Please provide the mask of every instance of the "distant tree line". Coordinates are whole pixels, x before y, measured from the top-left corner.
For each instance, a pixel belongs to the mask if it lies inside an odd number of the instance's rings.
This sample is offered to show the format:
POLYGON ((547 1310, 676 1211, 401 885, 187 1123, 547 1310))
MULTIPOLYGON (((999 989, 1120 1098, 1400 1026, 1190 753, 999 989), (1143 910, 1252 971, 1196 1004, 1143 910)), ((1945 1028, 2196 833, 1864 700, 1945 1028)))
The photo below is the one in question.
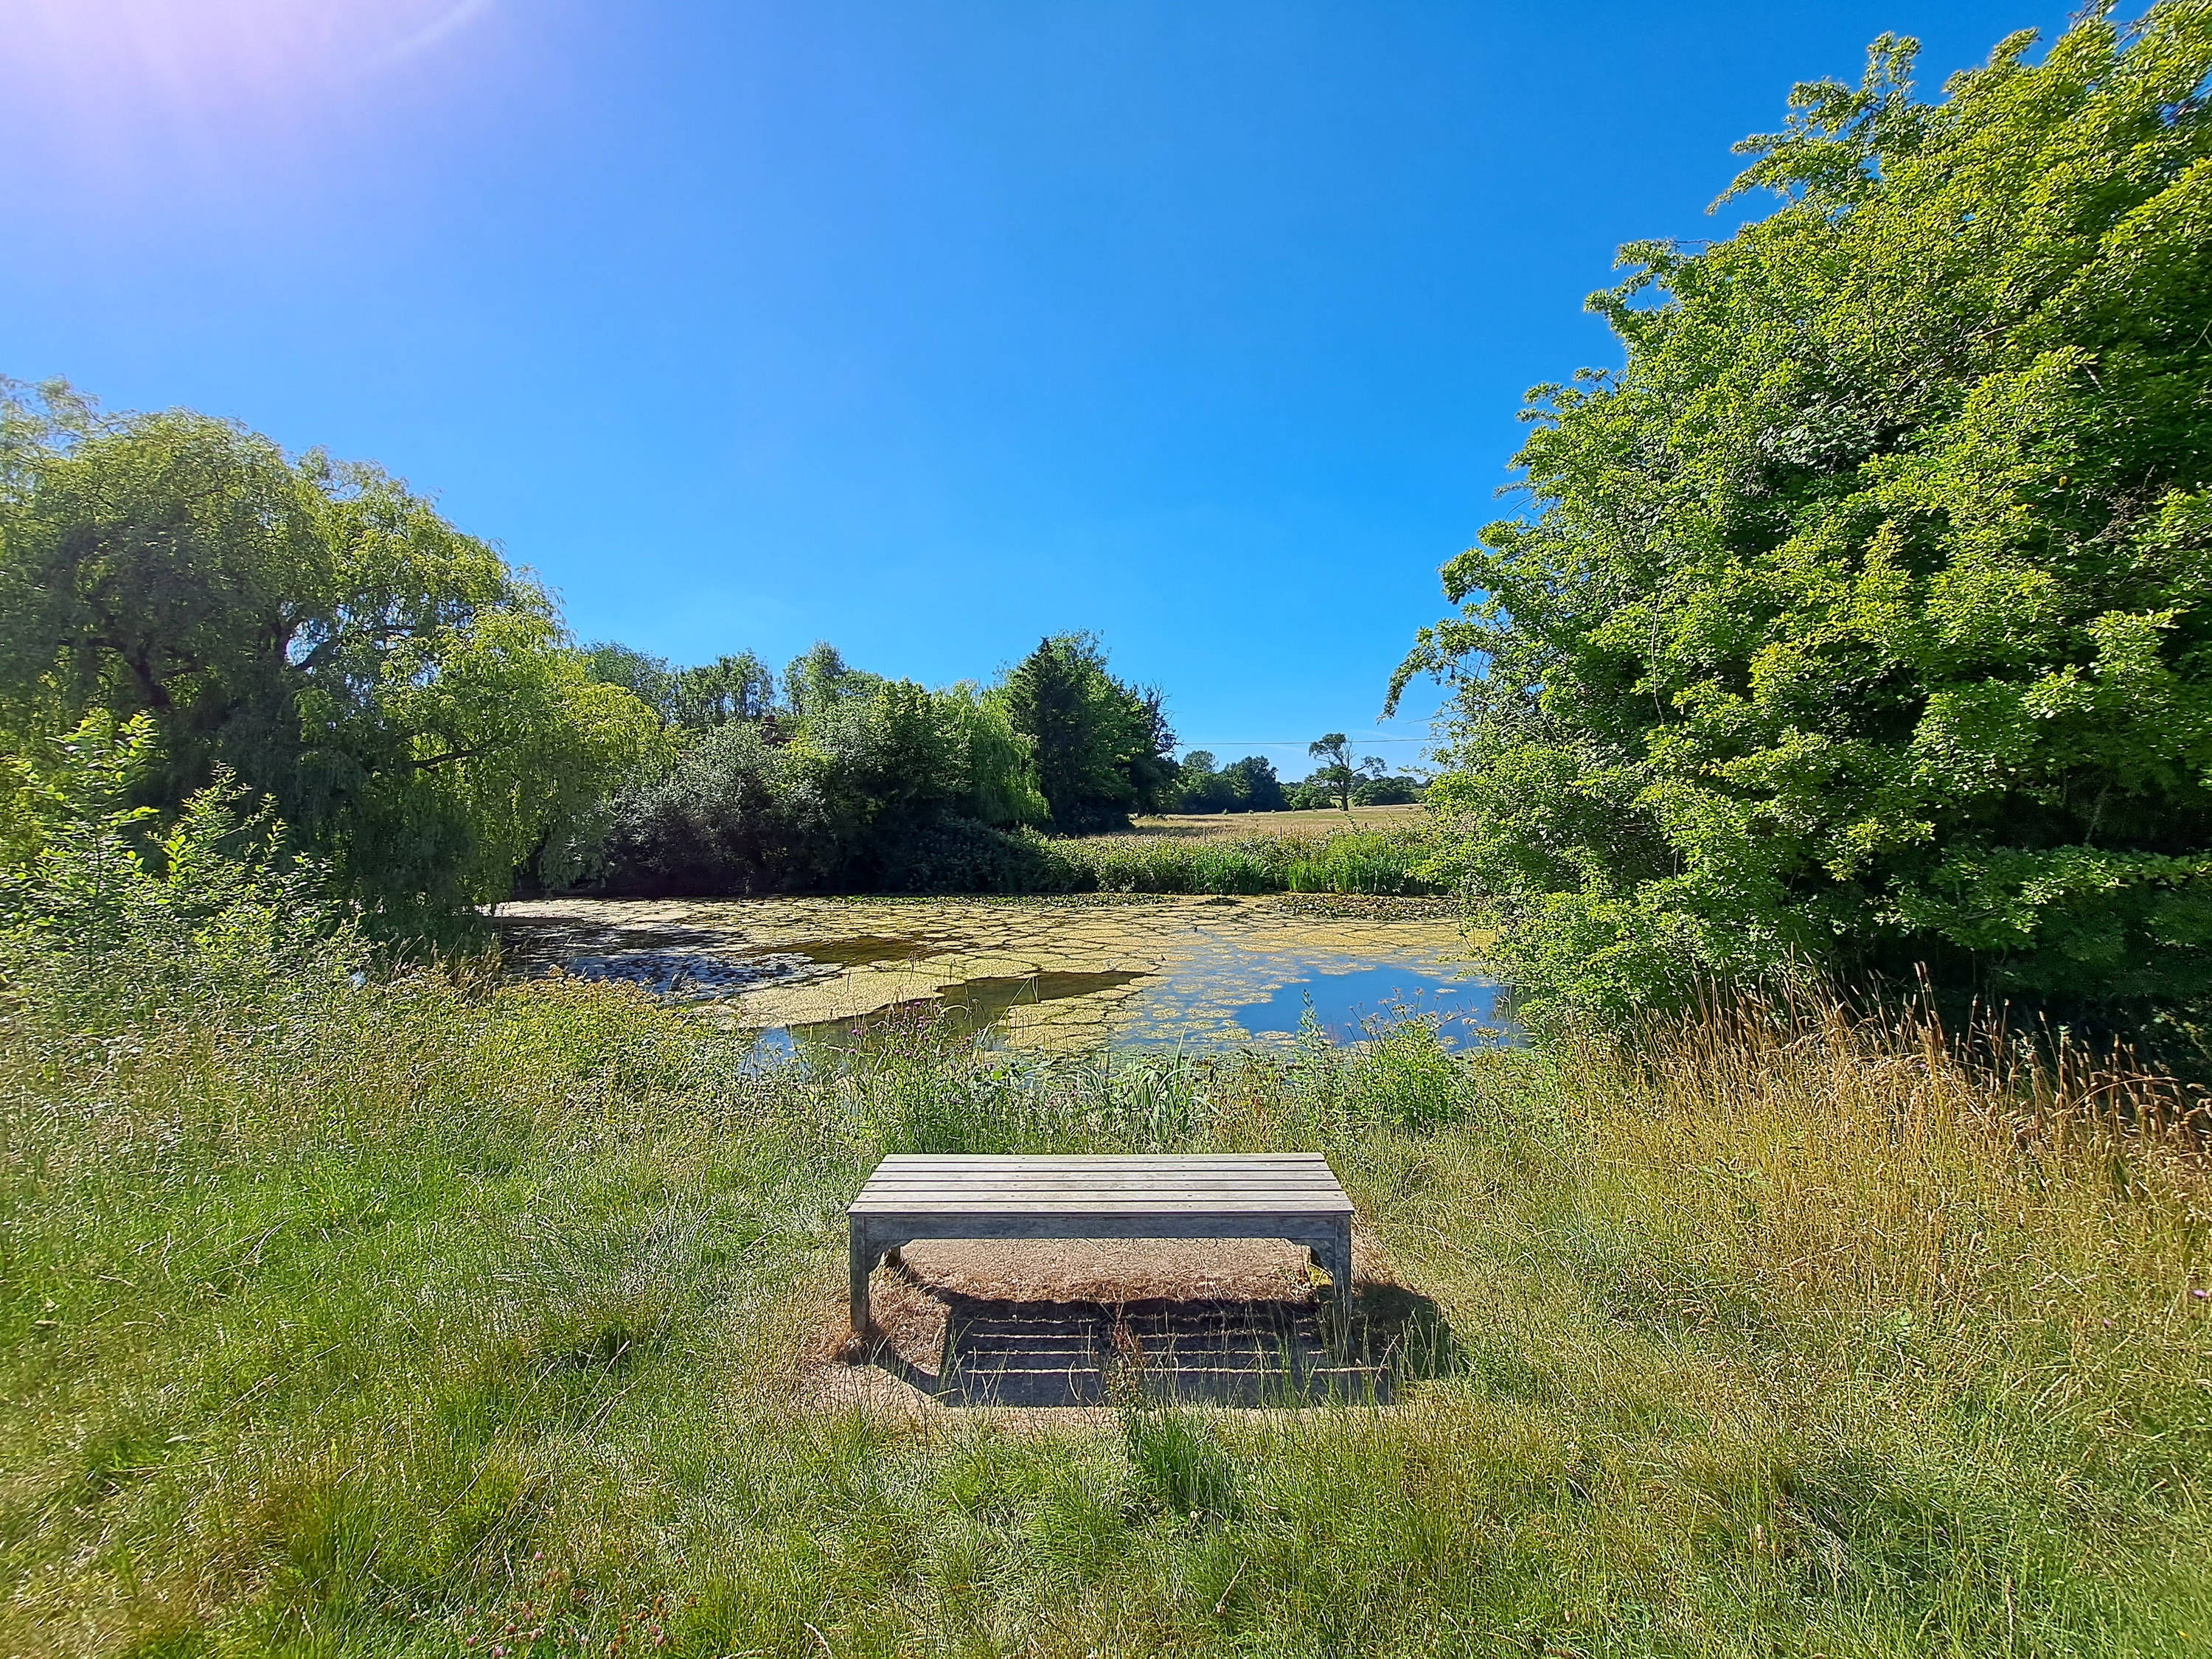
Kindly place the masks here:
POLYGON ((1389 775, 1382 762, 1373 758, 1355 762, 1346 750, 1344 734, 1331 734, 1310 748, 1316 756, 1326 755, 1324 763, 1306 779, 1285 785, 1269 760, 1255 755, 1220 766, 1212 752, 1196 749, 1185 756, 1177 772, 1173 810, 1186 814, 1261 812, 1412 804, 1423 799, 1424 782, 1414 777, 1389 775))
POLYGON ((34 388, 0 380, 0 865, 38 856, 68 740, 108 745, 129 721, 132 796, 152 837, 210 788, 269 802, 288 857, 312 859, 387 937, 435 939, 524 881, 639 892, 732 892, 824 887, 1018 888, 1036 878, 1038 837, 1126 827, 1132 814, 1174 809, 1182 776, 1160 693, 1111 674, 1100 641, 1080 633, 1049 637, 996 682, 934 689, 861 671, 820 644, 775 674, 749 652, 684 668, 617 644, 576 645, 544 591, 387 473, 312 452, 298 458, 241 426, 185 411, 112 416, 58 382, 34 388))
POLYGON ((592 882, 608 890, 647 893, 738 892, 828 887, 988 890, 1030 885, 1038 853, 1021 831, 1076 834, 1127 827, 1132 814, 1171 808, 1179 776, 1160 692, 1116 679, 1096 637, 1071 633, 1048 638, 993 686, 967 681, 939 690, 856 669, 825 641, 788 664, 780 683, 750 653, 683 670, 617 644, 593 645, 582 653, 594 675, 628 691, 658 713, 672 746, 665 763, 646 769, 609 798, 600 821, 582 827, 583 845, 558 850, 558 870, 589 866, 592 882))
POLYGON ((388 938, 438 939, 515 887, 699 894, 832 889, 1014 891, 1073 879, 1040 839, 1127 829, 1136 813, 1273 811, 1291 805, 1405 798, 1374 764, 1339 754, 1305 783, 1286 788, 1264 757, 1176 757, 1160 691, 1117 678, 1094 635, 1054 635, 995 679, 934 688, 861 670, 823 642, 775 672, 750 651, 682 667, 618 643, 575 643, 544 590, 389 474, 313 453, 295 457, 244 427, 186 411, 112 416, 59 383, 34 388, 0 380, 0 866, 38 856, 67 742, 129 757, 132 799, 152 837, 209 790, 268 803, 287 858, 309 860, 388 938))

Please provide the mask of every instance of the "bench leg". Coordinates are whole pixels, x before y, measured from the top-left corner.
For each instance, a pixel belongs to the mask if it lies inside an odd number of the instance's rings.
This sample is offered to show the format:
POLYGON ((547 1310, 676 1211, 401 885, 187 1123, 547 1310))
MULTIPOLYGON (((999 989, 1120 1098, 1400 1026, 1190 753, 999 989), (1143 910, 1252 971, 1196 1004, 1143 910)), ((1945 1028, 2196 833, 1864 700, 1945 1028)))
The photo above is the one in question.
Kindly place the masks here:
POLYGON ((849 1223, 849 1262, 852 1330, 855 1335, 864 1335, 870 1328, 869 1279, 878 1255, 866 1224, 856 1218, 849 1223))
POLYGON ((1348 1342, 1352 1307, 1352 1260, 1349 1224, 1309 1245, 1318 1263, 1331 1279, 1329 1306, 1322 1311, 1320 1322, 1324 1345, 1334 1353, 1342 1353, 1348 1342))
POLYGON ((1347 1221, 1333 1241, 1327 1266, 1332 1276, 1332 1286, 1342 1310, 1349 1314, 1352 1293, 1353 1266, 1351 1226, 1347 1221))
POLYGON ((1317 1266, 1329 1275, 1331 1298, 1348 1306, 1352 1278, 1352 1256, 1349 1234, 1347 1231, 1307 1241, 1307 1246, 1317 1266))

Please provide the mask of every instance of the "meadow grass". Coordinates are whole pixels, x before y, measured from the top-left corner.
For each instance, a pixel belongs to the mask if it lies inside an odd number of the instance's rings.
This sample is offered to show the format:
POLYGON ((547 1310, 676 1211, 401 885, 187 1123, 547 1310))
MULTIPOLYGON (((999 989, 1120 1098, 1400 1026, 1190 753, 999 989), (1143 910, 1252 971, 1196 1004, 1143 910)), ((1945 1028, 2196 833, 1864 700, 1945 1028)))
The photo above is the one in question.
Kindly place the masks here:
POLYGON ((1455 1057, 1416 1023, 1361 1048, 1221 1059, 970 1057, 918 1042, 823 1073, 748 1069, 743 1043, 618 987, 416 977, 112 1017, 19 987, 4 1015, 4 1284, 0 1284, 0 1650, 9 1653, 742 1654, 2170 1654, 2212 1650, 2212 1323, 2206 1300, 2207 1192, 2179 1091, 2116 1071, 1948 1042, 1924 1020, 1793 1008, 1719 1011, 1624 1047, 1596 1039, 1455 1057), (824 1407, 806 1381, 842 1337, 842 1206, 882 1151, 1291 1147, 1328 1150, 1398 1280, 1434 1300, 1449 1329, 1437 1361, 1387 1409, 1125 1411, 1057 1420, 824 1407))
POLYGON ((1312 827, 1185 836, 1156 831, 1084 837, 1043 843, 1058 866, 1071 872, 1070 886, 1109 892, 1170 894, 1260 894, 1282 891, 1395 896, 1425 895, 1444 890, 1421 873, 1429 851, 1419 823, 1370 830, 1338 822, 1312 827))
POLYGON ((1419 829, 1428 821, 1431 810, 1420 803, 1384 806, 1355 806, 1348 813, 1340 808, 1288 810, 1266 812, 1140 815, 1132 820, 1135 833, 1192 837, 1235 836, 1250 834, 1334 834, 1348 829, 1365 830, 1419 829))

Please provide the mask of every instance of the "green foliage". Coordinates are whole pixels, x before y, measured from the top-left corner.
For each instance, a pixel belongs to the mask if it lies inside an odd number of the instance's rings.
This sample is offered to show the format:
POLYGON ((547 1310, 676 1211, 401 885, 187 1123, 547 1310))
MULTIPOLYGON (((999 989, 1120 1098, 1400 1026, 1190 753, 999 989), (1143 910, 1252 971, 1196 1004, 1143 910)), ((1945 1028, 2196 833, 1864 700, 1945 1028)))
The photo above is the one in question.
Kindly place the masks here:
POLYGON ((112 1030, 157 1012, 189 1011, 219 1018, 223 1009, 324 995, 366 966, 367 954, 347 910, 331 900, 328 870, 292 855, 270 803, 255 800, 219 768, 213 785, 188 797, 172 819, 129 802, 135 786, 160 763, 156 726, 146 713, 121 724, 102 711, 52 744, 52 762, 40 769, 18 761, 9 836, 22 854, 0 869, 0 983, 16 1001, 82 1030, 112 1030))
POLYGON ((1184 840, 1129 836, 1079 839, 1055 843, 1054 851, 1065 862, 1083 872, 1082 888, 1110 892, 1184 894, 1255 894, 1284 890, 1284 848, 1265 837, 1184 840))
POLYGON ((669 662, 617 642, 604 641, 580 647, 586 668, 593 680, 623 687, 660 715, 665 726, 699 730, 738 720, 760 720, 775 712, 776 684, 768 668, 750 652, 723 656, 712 663, 678 669, 669 662))
POLYGON ((1176 741, 1165 720, 1160 693, 1119 682, 1107 672, 1103 648, 1091 635, 1066 635, 1048 638, 1011 673, 999 695, 1014 730, 1029 741, 1036 787, 1047 804, 1052 830, 1066 835, 1127 828, 1130 812, 1158 810, 1173 801, 1179 771, 1171 757, 1176 741))
POLYGON ((2085 1097, 2148 1125, 2140 1079, 2087 1068, 2070 1091, 1972 1070, 1927 1032, 1832 1018, 1692 1022, 1630 1056, 1600 1045, 1452 1056, 1416 1023, 1360 1049, 1229 1057, 888 1054, 830 1074, 752 1065, 747 1033, 725 1034, 621 988, 550 981, 476 990, 427 974, 361 985, 328 975, 170 1009, 149 999, 94 1035, 53 1003, 0 1002, 0 1204, 9 1219, 0 1304, 0 1650, 133 1653, 880 1654, 1089 1650, 1188 1654, 2189 1654, 2212 1610, 2201 1170, 2155 1136, 2102 1131, 2085 1097), (1366 1224, 1360 1321, 1407 1310, 1392 1409, 1253 1412, 1191 1407, 1051 1426, 930 1405, 864 1410, 826 1347, 844 1289, 843 1206, 888 1147, 1043 1152, 1327 1151, 1366 1224))
POLYGON ((1754 161, 1735 186, 1779 191, 1776 213, 1704 248, 1632 245, 1634 276, 1593 301, 1626 345, 1626 368, 1532 392, 1525 465, 1536 512, 1491 527, 1444 574, 1460 616, 1426 631, 1400 677, 1434 670, 1456 683, 1456 739, 1433 799, 1460 815, 1454 874, 1498 900, 1510 951, 1534 1000, 1615 1006, 1680 999, 1702 975, 1774 975, 1805 961, 1852 973, 1900 974, 1925 963, 1943 980, 2090 1011, 2203 1003, 2212 989, 2212 9, 2157 5, 2131 30, 2093 9, 2032 64, 2021 33, 1929 105, 1911 95, 1911 43, 1884 36, 1861 86, 1800 86, 1784 132, 1747 141, 1754 161))
POLYGON ((963 817, 946 817, 914 829, 882 848, 878 884, 884 890, 916 893, 1044 894, 1089 890, 1093 884, 1082 864, 1066 856, 1061 842, 1048 839, 1026 828, 1001 828, 963 817))
MULTIPOLYGON (((726 698, 711 719, 684 714, 682 687, 706 670, 677 670, 622 647, 593 647, 594 672, 660 700, 679 738, 672 764, 640 778, 611 805, 606 833, 591 860, 597 881, 610 890, 643 893, 732 893, 803 890, 1066 891, 1097 885, 1094 871, 1045 847, 1028 826, 1126 823, 1128 811, 1168 800, 1177 784, 1158 696, 1114 681, 1096 641, 1071 635, 1046 644, 994 690, 963 682, 938 691, 852 668, 832 646, 820 642, 786 669, 781 703, 769 701, 771 684, 749 653, 714 666, 744 693, 726 698)), ((1247 788, 1272 784, 1264 761, 1239 763, 1234 775, 1247 788)))
POLYGON ((1285 872, 1285 886, 1291 891, 1411 895, 1434 893, 1440 890, 1425 873, 1427 850, 1419 840, 1404 834, 1352 833, 1332 837, 1312 856, 1297 860, 1285 872))
POLYGON ((1350 811, 1353 792, 1362 779, 1379 775, 1384 763, 1372 757, 1355 760, 1345 733, 1332 732, 1309 744, 1309 756, 1323 763, 1306 781, 1309 786, 1317 785, 1326 789, 1344 810, 1350 811))
POLYGON ((786 700, 790 714, 802 720, 823 714, 839 701, 870 696, 883 683, 881 678, 848 666, 834 646, 819 641, 807 653, 788 664, 785 677, 786 700))
POLYGON ((720 657, 713 663, 682 669, 671 677, 669 719, 672 724, 700 729, 738 720, 759 720, 769 714, 775 708, 775 681, 769 670, 750 652, 720 657))
POLYGON ((619 686, 659 714, 665 724, 676 722, 675 672, 668 661, 614 641, 599 641, 579 647, 586 672, 595 682, 619 686))
POLYGON ((1293 788, 1285 803, 1297 810, 1322 810, 1333 805, 1348 812, 1352 805, 1408 805, 1420 799, 1419 785, 1412 779, 1390 776, 1385 762, 1378 757, 1355 757, 1346 734, 1333 732, 1309 744, 1310 756, 1323 763, 1316 771, 1293 788))
POLYGON ((1380 806, 1418 804, 1423 798, 1423 785, 1419 780, 1410 776, 1382 775, 1370 777, 1357 786, 1352 793, 1352 804, 1355 806, 1380 806))
POLYGON ((687 738, 669 769, 619 799, 599 859, 603 883, 615 890, 648 893, 721 893, 843 888, 935 890, 966 873, 987 891, 1060 884, 1028 842, 1002 832, 1044 812, 1026 777, 1027 750, 995 701, 964 684, 941 692, 846 669, 824 646, 786 676, 799 707, 709 726, 687 738))
POLYGON ((1054 861, 1078 875, 1064 884, 1072 890, 1135 893, 1246 895, 1275 892, 1419 895, 1443 891, 1450 876, 1437 877, 1429 868, 1434 852, 1418 831, 1360 832, 1348 830, 1288 834, 1258 833, 1202 837, 1141 834, 1061 840, 1049 843, 1054 861))
POLYGON ((57 386, 35 403, 9 387, 0 428, 0 734, 21 755, 96 712, 150 718, 161 740, 139 781, 141 803, 173 813, 223 770, 270 799, 296 839, 321 855, 388 931, 413 932, 507 892, 514 871, 647 756, 654 739, 651 714, 627 692, 596 679, 566 643, 546 595, 384 472, 312 453, 296 459, 243 428, 182 411, 110 418, 57 386))
POLYGON ((1209 751, 1194 750, 1183 757, 1173 784, 1173 810, 1187 814, 1279 811, 1285 805, 1284 790, 1271 763, 1263 757, 1248 757, 1217 769, 1215 757, 1209 751))

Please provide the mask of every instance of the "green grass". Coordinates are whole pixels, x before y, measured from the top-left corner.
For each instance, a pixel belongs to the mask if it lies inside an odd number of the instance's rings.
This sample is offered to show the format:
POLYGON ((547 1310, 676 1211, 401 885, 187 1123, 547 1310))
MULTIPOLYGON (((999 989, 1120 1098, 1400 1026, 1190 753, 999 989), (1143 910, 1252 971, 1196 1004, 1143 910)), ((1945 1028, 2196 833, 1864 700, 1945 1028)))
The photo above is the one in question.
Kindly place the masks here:
POLYGON ((744 1071, 741 1044, 613 988, 554 982, 490 991, 425 977, 212 1013, 197 1006, 113 1023, 15 1000, 0 1036, 6 1182, 0 1322, 0 1652, 930 1655, 940 1654, 2166 1655, 2212 1650, 2212 1370, 2203 1170, 2158 1135, 2123 1136, 2069 1103, 2097 1085, 1966 1066, 1923 1034, 1823 1017, 1704 1022, 1627 1056, 1595 1043, 1454 1059, 1413 1026, 1364 1052, 1227 1060, 969 1061, 916 1048, 833 1078, 744 1071), (920 1422, 813 1407, 803 1374, 840 1336, 843 1203, 884 1149, 1291 1147, 1328 1148, 1401 1281, 1435 1300, 1450 1329, 1443 1363, 1388 1410, 1132 1412, 1055 1427, 954 1413, 920 1422))
POLYGON ((1070 886, 1100 891, 1172 894, 1258 894, 1280 891, 1405 896, 1443 891, 1420 873, 1426 848, 1419 826, 1370 831, 1328 826, 1290 832, 1182 836, 1139 833, 1042 842, 1058 867, 1071 871, 1070 886))

